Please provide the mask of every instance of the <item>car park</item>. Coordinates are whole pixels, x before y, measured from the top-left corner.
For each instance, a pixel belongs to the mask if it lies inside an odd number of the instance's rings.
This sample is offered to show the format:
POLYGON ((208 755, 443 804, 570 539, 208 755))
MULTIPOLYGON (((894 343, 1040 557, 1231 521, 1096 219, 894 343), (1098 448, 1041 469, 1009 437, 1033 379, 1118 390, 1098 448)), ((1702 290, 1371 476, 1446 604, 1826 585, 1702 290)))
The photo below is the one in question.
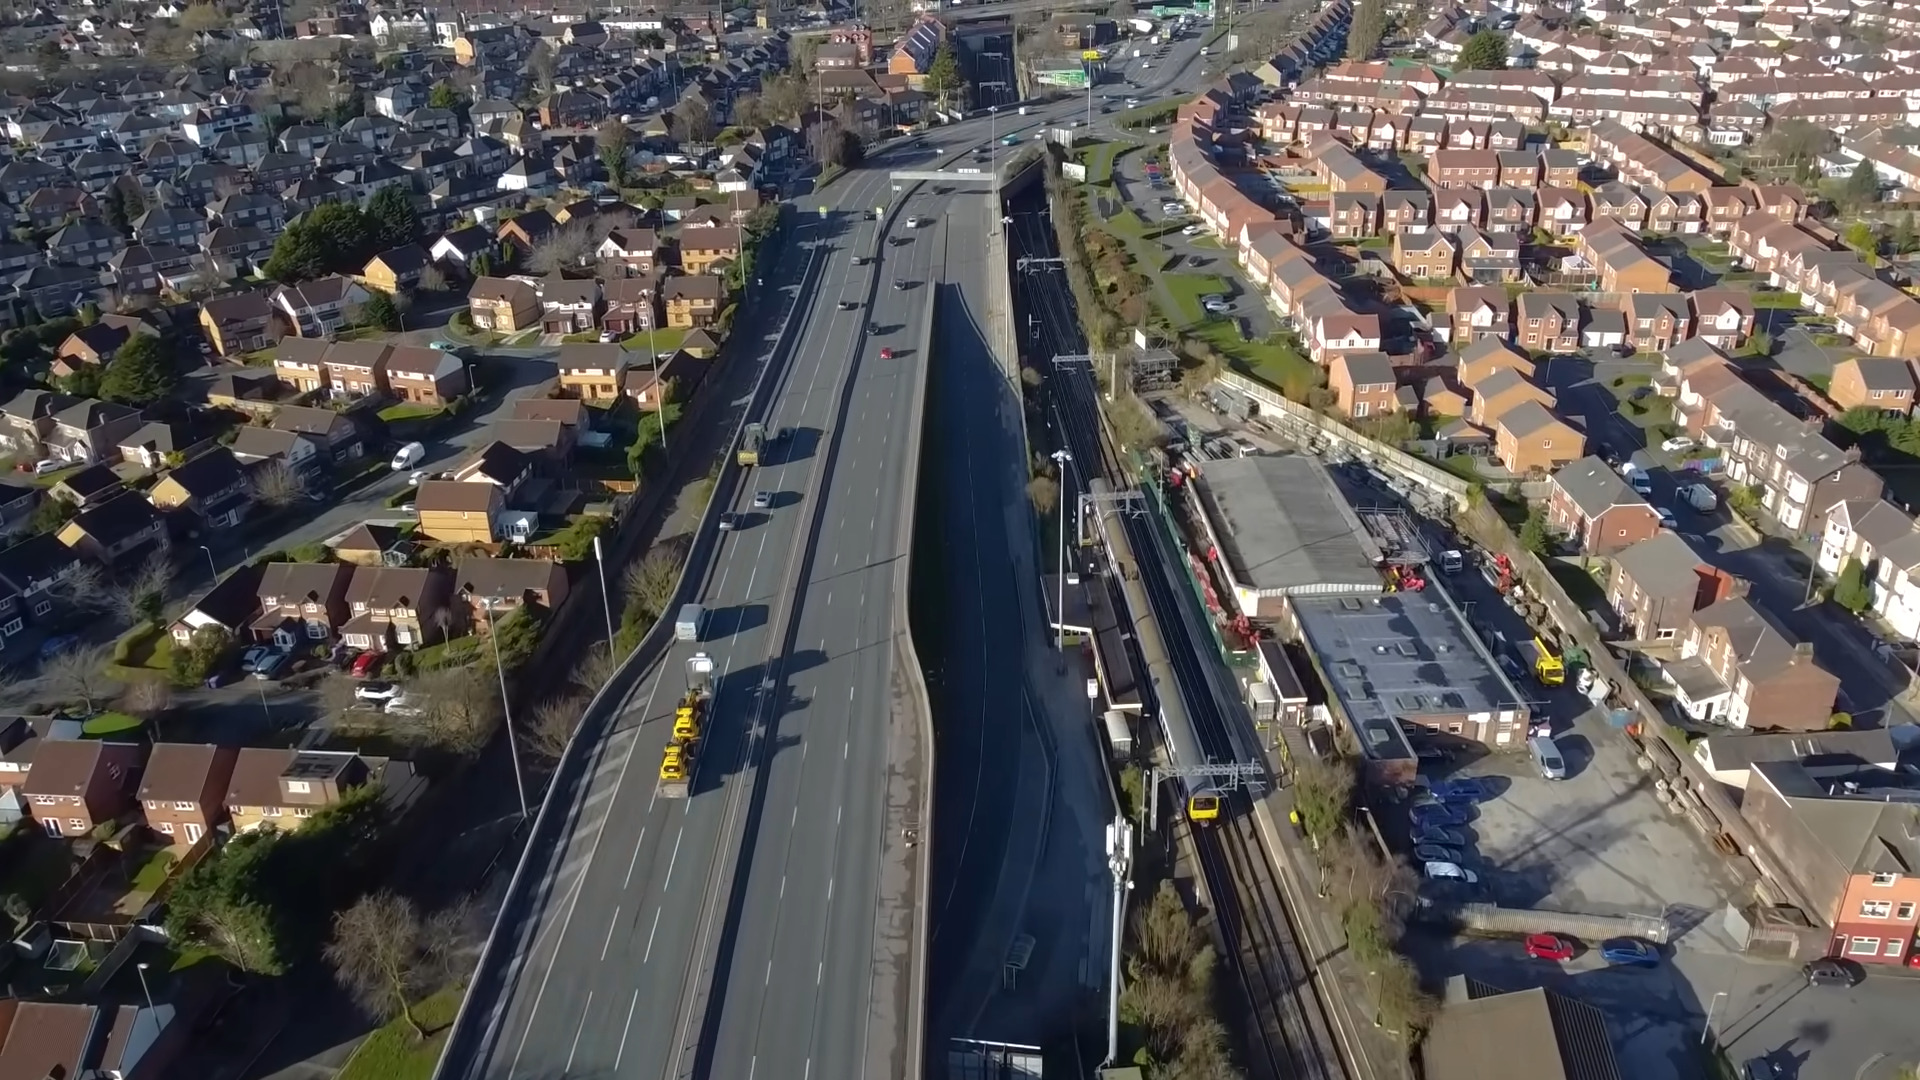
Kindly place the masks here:
POLYGON ((1524 949, 1528 957, 1559 962, 1569 961, 1573 958, 1575 950, 1571 941, 1558 935, 1545 933, 1527 935, 1524 941, 1524 949))
POLYGON ((1659 965, 1659 954, 1656 948, 1649 943, 1635 938, 1614 938, 1603 942, 1600 952, 1603 959, 1610 965, 1623 966, 1653 967, 1659 965))

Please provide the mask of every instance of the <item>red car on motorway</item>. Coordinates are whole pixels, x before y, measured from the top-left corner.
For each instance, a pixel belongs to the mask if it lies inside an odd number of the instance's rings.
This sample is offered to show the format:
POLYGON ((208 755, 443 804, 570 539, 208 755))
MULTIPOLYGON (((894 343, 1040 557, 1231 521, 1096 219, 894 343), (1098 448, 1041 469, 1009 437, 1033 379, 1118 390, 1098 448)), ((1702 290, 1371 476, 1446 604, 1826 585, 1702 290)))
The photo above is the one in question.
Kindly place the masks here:
POLYGON ((1525 952, 1531 958, 1560 962, 1571 960, 1574 955, 1574 948, 1572 943, 1566 939, 1553 934, 1533 934, 1525 938, 1525 952))
POLYGON ((888 360, 894 358, 894 352, 891 347, 883 347, 880 351, 880 358, 888 360))

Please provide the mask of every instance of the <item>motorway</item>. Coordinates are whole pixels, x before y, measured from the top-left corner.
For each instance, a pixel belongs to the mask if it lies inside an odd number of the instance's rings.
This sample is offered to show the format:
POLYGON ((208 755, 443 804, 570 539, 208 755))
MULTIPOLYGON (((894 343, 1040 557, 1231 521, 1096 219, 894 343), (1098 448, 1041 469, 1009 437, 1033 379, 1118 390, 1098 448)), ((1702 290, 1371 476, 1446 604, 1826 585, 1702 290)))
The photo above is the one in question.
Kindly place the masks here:
MULTIPOLYGON (((888 917, 908 874, 892 865, 889 779, 905 770, 891 741, 895 569, 909 542, 900 505, 918 374, 915 342, 947 237, 946 202, 921 184, 899 211, 935 219, 916 231, 864 220, 861 211, 890 201, 888 173, 870 165, 803 201, 796 225, 765 271, 765 290, 786 310, 767 427, 796 433, 733 493, 743 527, 720 540, 699 593, 712 615, 702 650, 713 658, 718 685, 693 799, 656 799, 656 768, 692 645, 680 644, 626 696, 578 787, 562 842, 531 853, 524 874, 537 890, 529 917, 503 927, 494 947, 512 958, 498 979, 476 985, 469 1007, 479 1031, 439 1075, 487 1080, 574 1077, 894 1077, 918 1068, 901 1061, 907 992, 898 940, 913 920, 888 917), (753 491, 773 492, 771 510, 750 509, 753 491), (854 254, 878 254, 877 265, 853 266, 854 254)), ((923 149, 888 150, 875 166, 961 165, 964 152, 987 141, 988 119, 931 132, 923 149)), ((1001 134, 1074 116, 1081 102, 1069 99, 997 128, 1001 134)), ((977 248, 981 217, 969 212, 956 218, 977 248)))

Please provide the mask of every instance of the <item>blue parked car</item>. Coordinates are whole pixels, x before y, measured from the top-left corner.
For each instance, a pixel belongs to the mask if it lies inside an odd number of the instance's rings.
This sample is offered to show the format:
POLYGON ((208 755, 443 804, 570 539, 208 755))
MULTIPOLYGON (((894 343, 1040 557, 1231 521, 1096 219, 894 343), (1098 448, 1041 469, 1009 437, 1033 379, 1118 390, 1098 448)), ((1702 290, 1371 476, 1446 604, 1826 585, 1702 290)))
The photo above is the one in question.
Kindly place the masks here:
POLYGON ((1411 822, 1417 827, 1432 826, 1455 827, 1466 824, 1470 819, 1470 811, 1468 807, 1435 803, 1429 803, 1413 806, 1410 811, 1411 822))
POLYGON ((1472 778, 1451 778, 1432 781, 1431 790, 1436 798, 1447 803, 1473 803, 1486 800, 1491 797, 1491 789, 1482 781, 1472 778))
POLYGON ((1658 951, 1648 942, 1631 938, 1618 938, 1605 941, 1600 948, 1602 957, 1608 964, 1620 966, 1656 967, 1660 961, 1658 951))

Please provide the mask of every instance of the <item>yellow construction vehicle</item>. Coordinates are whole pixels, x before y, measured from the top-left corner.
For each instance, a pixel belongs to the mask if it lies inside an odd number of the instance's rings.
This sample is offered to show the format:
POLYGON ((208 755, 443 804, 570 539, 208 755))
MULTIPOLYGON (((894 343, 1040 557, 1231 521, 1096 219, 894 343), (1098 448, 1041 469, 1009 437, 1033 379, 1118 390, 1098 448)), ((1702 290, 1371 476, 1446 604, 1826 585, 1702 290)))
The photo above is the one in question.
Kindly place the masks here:
POLYGON ((690 796, 697 762, 697 753, 713 694, 712 685, 713 661, 706 653, 697 653, 687 661, 687 688, 675 709, 670 741, 663 749, 656 793, 665 798, 686 798, 690 796))

